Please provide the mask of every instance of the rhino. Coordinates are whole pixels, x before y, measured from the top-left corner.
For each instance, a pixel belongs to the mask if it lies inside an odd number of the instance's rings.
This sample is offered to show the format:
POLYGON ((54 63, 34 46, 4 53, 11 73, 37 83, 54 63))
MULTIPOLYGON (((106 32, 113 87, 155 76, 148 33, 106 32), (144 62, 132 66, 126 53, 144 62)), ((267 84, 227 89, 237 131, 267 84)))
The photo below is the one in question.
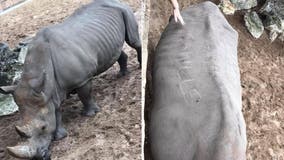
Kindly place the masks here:
POLYGON ((237 54, 238 34, 226 20, 216 5, 211 2, 204 2, 189 7, 181 12, 186 24, 182 26, 171 20, 163 32, 156 48, 153 62, 152 75, 152 80, 153 90, 149 124, 149 141, 151 153, 153 160, 246 160, 246 127, 242 112, 240 76, 237 58, 237 54))
POLYGON ((134 15, 130 7, 115 0, 96 0, 84 6, 77 10, 63 22, 59 24, 49 26, 39 31, 30 43, 28 47, 28 52, 24 64, 21 79, 17 85, 11 86, 2 86, 0 91, 5 94, 12 94, 15 101, 19 107, 19 111, 21 116, 21 125, 15 127, 20 136, 25 138, 24 142, 13 147, 7 147, 8 153, 18 158, 33 159, 41 159, 45 160, 50 159, 49 147, 52 140, 59 140, 65 137, 67 133, 62 124, 61 119, 62 119, 60 106, 62 102, 70 92, 76 92, 83 105, 83 114, 87 116, 92 116, 101 110, 92 97, 92 77, 104 72, 116 62, 118 62, 120 67, 119 75, 124 75, 128 73, 127 66, 127 55, 122 49, 124 42, 136 50, 139 63, 141 68, 141 44, 138 31, 138 25, 134 15))

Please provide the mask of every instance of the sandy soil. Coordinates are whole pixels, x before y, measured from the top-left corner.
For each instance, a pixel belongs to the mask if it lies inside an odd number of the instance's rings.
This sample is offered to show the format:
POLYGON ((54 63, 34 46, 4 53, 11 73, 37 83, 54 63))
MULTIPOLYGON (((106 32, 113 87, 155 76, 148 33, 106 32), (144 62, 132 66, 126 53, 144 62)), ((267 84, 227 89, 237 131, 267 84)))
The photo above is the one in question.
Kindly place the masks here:
MULTIPOLYGON (((125 50, 129 57, 129 66, 130 74, 121 78, 115 78, 119 69, 117 63, 106 72, 93 79, 93 95, 96 99, 98 104, 102 107, 102 112, 98 113, 95 117, 84 117, 80 115, 82 105, 77 96, 73 96, 64 102, 63 109, 63 121, 65 126, 68 131, 68 137, 60 141, 54 142, 51 147, 52 159, 59 160, 87 160, 100 159, 104 160, 119 159, 124 160, 129 159, 133 160, 140 159, 141 147, 141 128, 140 124, 141 104, 141 72, 138 68, 137 56, 135 51, 125 45, 125 50)), ((0 17, 0 42, 7 42, 10 46, 14 46, 23 39, 36 33, 38 29, 48 25, 58 23, 80 6, 89 2, 91 0, 61 0, 63 1, 50 0, 34 1, 12 12, 0 17)), ((10 116, 0 117, 0 159, 10 160, 15 158, 8 155, 5 150, 5 147, 15 145, 20 138, 16 133, 14 129, 14 125, 19 119, 19 112, 10 116)), ((142 12, 140 8, 141 0, 125 0, 133 9, 138 20, 142 12)))
MULTIPOLYGON (((247 150, 247 160, 284 160, 284 76, 284 42, 277 41, 270 43, 266 34, 261 36, 261 38, 256 40, 250 35, 244 26, 243 18, 241 11, 233 16, 227 16, 229 23, 239 32, 239 42, 238 51, 239 63, 241 74, 241 79, 243 103, 243 112, 247 126, 247 137, 248 141, 247 150)), ((172 11, 171 6, 168 1, 160 0, 151 1, 151 7, 150 29, 149 38, 149 49, 150 57, 152 57, 153 50, 159 39, 161 32, 165 26, 172 11)), ((182 8, 191 4, 201 2, 204 0, 178 0, 182 8)), ((151 82, 150 69, 147 74, 148 78, 148 82, 151 82)), ((146 98, 146 104, 150 103, 148 94, 146 98)), ((148 83, 148 91, 151 90, 151 84, 148 83)), ((146 116, 145 118, 147 122, 148 117, 146 116)), ((147 115, 147 107, 146 109, 146 115, 147 115)))
POLYGON ((5 0, 3 1, 4 0, 0 1, 0 11, 1 11, 10 7, 17 4, 23 0, 5 0))

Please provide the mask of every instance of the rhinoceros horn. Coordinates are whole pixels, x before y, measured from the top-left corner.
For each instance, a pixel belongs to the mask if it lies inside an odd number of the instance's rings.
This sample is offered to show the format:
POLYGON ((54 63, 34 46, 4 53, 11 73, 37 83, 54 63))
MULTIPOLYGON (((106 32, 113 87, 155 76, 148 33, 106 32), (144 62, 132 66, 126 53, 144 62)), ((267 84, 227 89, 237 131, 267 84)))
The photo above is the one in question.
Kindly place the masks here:
POLYGON ((15 128, 18 134, 22 137, 26 138, 30 138, 32 136, 32 132, 30 128, 27 126, 15 126, 15 128))
POLYGON ((11 147, 7 147, 8 152, 15 157, 20 158, 26 159, 30 159, 34 157, 35 156, 37 152, 35 147, 31 147, 30 145, 17 145, 19 146, 11 147))
POLYGON ((0 93, 3 94, 12 94, 15 90, 17 86, 15 85, 11 86, 1 86, 0 89, 0 93))

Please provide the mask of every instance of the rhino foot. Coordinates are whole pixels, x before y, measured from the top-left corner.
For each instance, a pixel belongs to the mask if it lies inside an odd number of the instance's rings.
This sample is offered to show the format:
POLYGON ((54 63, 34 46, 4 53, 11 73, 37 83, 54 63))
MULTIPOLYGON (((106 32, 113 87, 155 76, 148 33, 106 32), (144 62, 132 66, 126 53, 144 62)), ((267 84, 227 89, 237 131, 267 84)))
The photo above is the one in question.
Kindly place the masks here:
POLYGON ((66 137, 67 136, 67 132, 65 128, 61 127, 57 129, 54 135, 54 139, 55 141, 60 140, 66 137))
POLYGON ((101 110, 96 104, 94 107, 90 107, 84 108, 83 112, 82 110, 82 115, 85 116, 89 116, 87 117, 93 116, 98 112, 102 111, 101 110))
POLYGON ((129 74, 130 72, 128 70, 124 70, 122 71, 121 69, 117 75, 117 78, 120 78, 124 76, 129 74))

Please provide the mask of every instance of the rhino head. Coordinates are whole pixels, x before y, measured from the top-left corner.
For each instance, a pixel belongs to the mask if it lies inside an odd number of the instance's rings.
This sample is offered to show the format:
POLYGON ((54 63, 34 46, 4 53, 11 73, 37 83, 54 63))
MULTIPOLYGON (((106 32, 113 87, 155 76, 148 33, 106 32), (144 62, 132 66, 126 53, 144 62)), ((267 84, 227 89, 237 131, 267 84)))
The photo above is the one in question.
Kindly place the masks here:
POLYGON ((52 101, 50 96, 46 96, 45 91, 43 90, 45 82, 45 74, 41 74, 41 76, 33 77, 23 74, 22 79, 17 86, 5 86, 0 88, 0 92, 6 94, 12 94, 16 103, 19 107, 19 111, 21 116, 20 126, 14 126, 18 134, 26 140, 24 142, 13 147, 7 147, 8 152, 15 157, 19 158, 30 159, 40 159, 46 160, 50 159, 49 146, 53 138, 53 135, 56 129, 56 125, 55 106, 52 101))

